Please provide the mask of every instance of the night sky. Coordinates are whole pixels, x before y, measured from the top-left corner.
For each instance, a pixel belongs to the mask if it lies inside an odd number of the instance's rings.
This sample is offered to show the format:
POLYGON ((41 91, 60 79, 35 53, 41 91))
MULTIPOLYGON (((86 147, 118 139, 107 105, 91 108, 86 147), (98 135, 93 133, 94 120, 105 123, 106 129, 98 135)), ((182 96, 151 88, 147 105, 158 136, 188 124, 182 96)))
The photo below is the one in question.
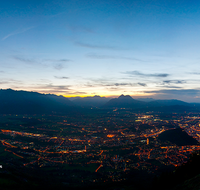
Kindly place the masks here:
POLYGON ((149 97, 163 99, 177 99, 192 102, 200 102, 200 1, 171 0, 60 0, 0 0, 0 89, 8 89, 34 91, 42 93, 49 93, 67 96, 91 96, 95 95, 106 96, 130 95, 134 98, 143 97, 149 97))

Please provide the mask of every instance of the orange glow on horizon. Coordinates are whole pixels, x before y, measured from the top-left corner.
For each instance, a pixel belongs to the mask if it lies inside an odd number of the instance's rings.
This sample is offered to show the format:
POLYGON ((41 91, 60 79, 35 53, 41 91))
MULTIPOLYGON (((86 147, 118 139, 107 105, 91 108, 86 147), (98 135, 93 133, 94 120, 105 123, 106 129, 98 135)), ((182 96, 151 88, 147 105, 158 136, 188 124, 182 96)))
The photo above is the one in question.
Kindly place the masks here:
MULTIPOLYGON (((139 89, 134 92, 133 91, 129 91, 127 90, 126 92, 120 91, 116 91, 112 92, 104 90, 97 89, 95 93, 92 91, 91 93, 91 90, 87 91, 83 94, 77 94, 74 92, 73 91, 69 94, 66 93, 68 92, 63 91, 57 92, 59 91, 52 91, 49 89, 43 90, 35 88, 36 89, 27 89, 21 88, 22 91, 35 92, 43 94, 53 94, 58 96, 62 96, 67 98, 78 97, 84 98, 85 97, 92 97, 97 96, 109 98, 117 98, 121 95, 129 95, 133 98, 153 98, 154 95, 156 95, 156 93, 148 93, 148 91, 140 91, 139 89)), ((18 89, 14 89, 13 87, 13 90, 19 91, 18 89)))
POLYGON ((69 95, 55 94, 57 95, 61 95, 67 98, 78 97, 84 98, 85 97, 92 97, 97 96, 109 98, 117 98, 121 95, 123 94, 124 95, 129 95, 133 98, 151 98, 153 94, 148 93, 148 95, 144 93, 145 94, 136 93, 138 94, 125 93, 127 94, 123 93, 119 93, 114 95, 112 94, 93 94, 77 95, 69 95))

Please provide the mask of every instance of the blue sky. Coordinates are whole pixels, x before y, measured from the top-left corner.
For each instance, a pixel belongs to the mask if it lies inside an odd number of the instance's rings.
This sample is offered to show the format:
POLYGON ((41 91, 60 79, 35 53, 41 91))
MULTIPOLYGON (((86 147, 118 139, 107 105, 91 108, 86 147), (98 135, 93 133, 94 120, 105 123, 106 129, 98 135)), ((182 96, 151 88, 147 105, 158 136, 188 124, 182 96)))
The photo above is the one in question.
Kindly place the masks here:
POLYGON ((110 96, 117 96, 121 94, 128 94, 134 97, 150 97, 164 99, 174 98, 191 102, 200 102, 200 90, 199 86, 200 78, 199 54, 200 48, 200 2, 196 1, 176 0, 137 0, 64 0, 39 0, 9 0, 0 2, 0 57, 0 88, 4 89, 11 88, 17 90, 37 91, 43 93, 52 93, 67 96, 89 96, 93 95, 110 96))

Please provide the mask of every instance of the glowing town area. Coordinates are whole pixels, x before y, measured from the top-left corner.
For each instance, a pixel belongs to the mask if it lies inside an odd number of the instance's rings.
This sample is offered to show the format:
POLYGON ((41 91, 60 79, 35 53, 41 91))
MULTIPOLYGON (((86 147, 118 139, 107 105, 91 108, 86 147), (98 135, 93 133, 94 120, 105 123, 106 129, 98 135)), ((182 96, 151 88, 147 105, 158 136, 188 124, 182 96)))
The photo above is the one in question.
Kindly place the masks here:
MULTIPOLYGON (((56 115, 1 115, 1 132, 0 136, 1 142, 0 150, 1 158, 2 172, 9 173, 11 166, 14 171, 21 171, 29 176, 37 174, 41 180, 44 173, 47 180, 54 176, 64 184, 68 185, 77 183, 81 184, 111 182, 116 182, 125 180, 131 171, 145 172, 148 174, 161 174, 164 170, 173 169, 182 164, 187 162, 192 152, 200 149, 200 117, 198 113, 180 114, 165 114, 149 112, 145 113, 135 113, 127 109, 115 109, 115 110, 98 114, 88 114, 88 117, 72 117, 56 115), (173 140, 173 135, 177 135, 177 131, 181 133, 180 136, 187 136, 183 143, 181 139, 173 140), (171 133, 176 130, 175 134, 171 133)), ((27 180, 25 176, 17 177, 27 180)))

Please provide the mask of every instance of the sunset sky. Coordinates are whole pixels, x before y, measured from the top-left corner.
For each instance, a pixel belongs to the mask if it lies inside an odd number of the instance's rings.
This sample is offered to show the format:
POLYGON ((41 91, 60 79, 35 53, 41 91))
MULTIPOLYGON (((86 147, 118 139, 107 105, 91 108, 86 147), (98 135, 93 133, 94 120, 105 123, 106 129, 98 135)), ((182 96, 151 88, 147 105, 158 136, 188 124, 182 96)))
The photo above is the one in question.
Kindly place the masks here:
POLYGON ((49 93, 67 96, 91 96, 95 95, 106 96, 117 96, 121 94, 128 94, 133 97, 149 97, 163 99, 177 99, 192 102, 200 102, 200 5, 200 1, 178 0, 62 0, 9 0, 5 1, 1 0, 0 5, 0 84, 0 89, 8 89, 34 91, 42 93, 49 93))

